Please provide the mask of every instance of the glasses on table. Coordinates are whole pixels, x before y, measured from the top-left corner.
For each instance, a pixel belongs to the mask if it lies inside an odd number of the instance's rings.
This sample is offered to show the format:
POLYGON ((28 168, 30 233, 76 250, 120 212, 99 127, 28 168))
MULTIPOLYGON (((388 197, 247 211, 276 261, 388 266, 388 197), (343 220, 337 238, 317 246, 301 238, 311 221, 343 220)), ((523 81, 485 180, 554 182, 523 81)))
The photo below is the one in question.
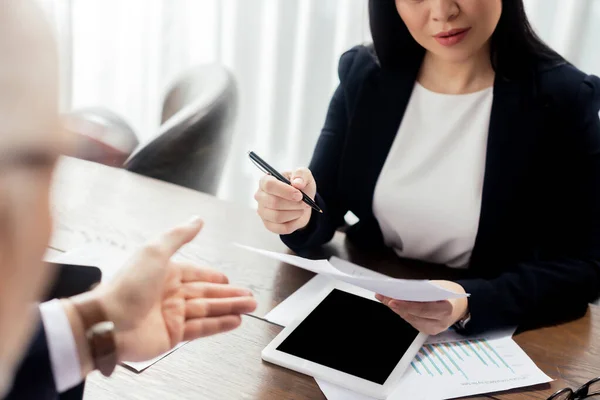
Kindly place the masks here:
POLYGON ((591 380, 575 390, 569 388, 565 388, 558 391, 552 395, 546 400, 580 400, 589 398, 596 395, 600 395, 600 376, 591 380))

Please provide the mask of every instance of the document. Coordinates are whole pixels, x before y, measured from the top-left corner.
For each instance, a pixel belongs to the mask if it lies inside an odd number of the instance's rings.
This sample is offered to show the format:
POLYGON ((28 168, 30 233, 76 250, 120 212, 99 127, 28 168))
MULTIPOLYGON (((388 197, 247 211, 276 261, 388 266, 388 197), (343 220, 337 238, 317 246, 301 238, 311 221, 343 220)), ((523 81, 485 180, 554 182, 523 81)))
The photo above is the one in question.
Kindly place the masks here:
POLYGON ((115 275, 132 255, 132 251, 127 251, 122 248, 107 244, 91 243, 74 249, 64 253, 59 253, 53 252, 46 255, 45 260, 51 262, 77 265, 94 266, 99 268, 102 272, 102 281, 107 282, 115 275))
MULTIPOLYGON (((542 372, 514 341, 511 337, 493 339, 469 339, 452 342, 433 343, 429 341, 423 346, 413 361, 396 389, 389 395, 387 400, 441 400, 507 390, 550 382, 552 379, 542 372)), ((372 398, 356 393, 321 380, 315 380, 328 400, 375 400, 372 398)), ((432 336, 431 341, 437 340, 432 336)))
POLYGON ((291 255, 272 252, 238 244, 237 246, 247 250, 314 272, 318 274, 322 274, 376 293, 392 298, 400 300, 425 302, 467 297, 468 294, 457 293, 447 289, 439 287, 427 280, 413 280, 397 279, 369 274, 352 274, 351 270, 344 272, 333 266, 328 260, 311 260, 291 255))
POLYGON ((150 360, 139 362, 124 362, 124 364, 133 369, 137 372, 141 372, 165 357, 189 342, 181 342, 172 349, 150 360))
MULTIPOLYGON (((343 282, 337 281, 332 277, 322 274, 318 274, 309 281, 267 314, 263 317, 270 322, 283 326, 290 324, 298 314, 302 312, 309 303, 323 290, 335 282, 336 287, 349 292, 357 294, 361 291, 369 297, 374 297, 374 293, 343 282)), ((384 275, 349 262, 336 257, 331 257, 330 262, 336 269, 347 274, 357 276, 366 276, 382 278, 387 278, 384 275)))
POLYGON ((448 342, 437 342, 435 337, 423 346, 404 375, 400 384, 388 398, 388 400, 413 399, 446 399, 507 390, 549 382, 552 380, 540 370, 510 336, 501 338, 489 339, 484 336, 477 338, 471 338, 448 342))
MULTIPOLYGON (((388 396, 388 400, 440 400, 506 390, 550 382, 551 378, 544 374, 516 343, 512 338, 514 328, 503 331, 490 333, 483 336, 465 337, 450 330, 439 335, 429 337, 426 343, 420 350, 403 377, 398 387, 388 396)), ((363 290, 342 282, 337 281, 333 277, 319 274, 312 279, 281 303, 264 317, 269 321, 284 326, 288 324, 311 303, 315 296, 334 282, 337 288, 350 291, 363 290)), ((321 380, 317 379, 317 383, 324 394, 330 400, 372 400, 372 398, 356 393, 321 380)), ((377 273, 332 256, 330 264, 338 270, 354 276, 367 276, 376 277, 377 273)))
MULTIPOLYGON (((85 245, 64 253, 48 252, 44 260, 52 262, 76 265, 97 266, 102 272, 102 282, 110 281, 132 255, 132 251, 127 251, 122 248, 105 244, 94 243, 85 245)), ((137 372, 141 372, 158 361, 187 343, 188 342, 182 342, 169 351, 162 354, 154 359, 142 362, 125 362, 123 363, 137 372)))

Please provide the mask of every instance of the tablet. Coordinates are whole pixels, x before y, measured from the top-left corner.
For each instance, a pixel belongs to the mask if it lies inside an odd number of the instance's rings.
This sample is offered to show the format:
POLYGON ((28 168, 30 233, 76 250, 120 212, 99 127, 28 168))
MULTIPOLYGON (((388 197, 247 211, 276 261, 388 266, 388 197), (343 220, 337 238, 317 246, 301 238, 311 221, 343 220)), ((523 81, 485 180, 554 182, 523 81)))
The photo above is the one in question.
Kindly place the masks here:
POLYGON ((420 333, 387 307, 374 299, 372 294, 354 294, 332 286, 318 295, 315 304, 282 331, 262 352, 263 360, 324 380, 371 397, 385 399, 394 388, 428 336, 420 333))

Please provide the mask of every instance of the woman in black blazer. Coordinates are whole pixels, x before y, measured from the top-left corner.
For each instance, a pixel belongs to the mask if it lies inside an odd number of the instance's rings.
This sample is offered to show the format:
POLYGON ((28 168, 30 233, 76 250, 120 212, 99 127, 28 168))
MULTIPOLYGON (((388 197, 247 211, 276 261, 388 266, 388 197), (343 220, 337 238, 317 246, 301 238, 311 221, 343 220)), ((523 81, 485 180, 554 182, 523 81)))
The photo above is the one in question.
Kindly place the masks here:
MULTIPOLYGON (((361 221, 349 229, 348 238, 361 245, 394 247, 398 254, 419 254, 412 243, 402 248, 403 235, 409 239, 415 230, 435 238, 444 232, 440 246, 430 253, 415 258, 440 261, 435 256, 462 240, 461 254, 472 278, 455 282, 439 281, 440 286, 472 294, 468 299, 429 303, 400 302, 378 296, 380 300, 421 331, 434 335, 455 324, 467 333, 517 325, 533 327, 583 315, 589 303, 600 295, 600 79, 579 71, 543 43, 534 33, 525 15, 522 0, 371 0, 369 7, 374 47, 357 46, 343 55, 339 67, 340 85, 335 92, 309 168, 289 173, 294 187, 282 184, 271 177, 264 177, 256 194, 260 214, 267 229, 280 234, 287 245, 295 251, 328 243, 350 209, 361 221), (387 199, 378 194, 382 169, 389 176, 406 172, 402 157, 389 161, 396 153, 395 140, 409 146, 403 135, 409 135, 423 147, 431 146, 435 139, 424 141, 419 135, 428 133, 414 127, 416 92, 443 101, 446 94, 460 102, 473 96, 489 99, 488 124, 479 132, 468 121, 462 121, 466 135, 486 135, 479 153, 471 151, 465 159, 474 161, 458 176, 434 166, 453 156, 460 165, 457 147, 438 145, 436 156, 427 158, 426 173, 413 174, 407 188, 420 187, 421 193, 414 193, 400 185, 389 185, 383 193, 395 193, 403 200, 414 196, 432 207, 395 239, 388 232, 396 213, 413 218, 413 204, 402 200, 378 213, 377 205, 387 199), (453 210, 460 209, 462 196, 478 200, 473 207, 463 207, 466 221, 474 221, 471 245, 464 247, 462 217, 453 210), (298 188, 314 198, 325 213, 315 213, 301 202, 298 188), (447 217, 451 228, 438 222, 441 214, 447 217), (455 185, 462 185, 475 190, 453 191, 455 185), (444 185, 422 185, 436 180, 444 185)), ((438 124, 443 135, 442 117, 421 106, 422 124, 438 124)), ((483 113, 466 117, 480 124, 483 113)), ((458 135, 455 142, 467 140, 458 135)))

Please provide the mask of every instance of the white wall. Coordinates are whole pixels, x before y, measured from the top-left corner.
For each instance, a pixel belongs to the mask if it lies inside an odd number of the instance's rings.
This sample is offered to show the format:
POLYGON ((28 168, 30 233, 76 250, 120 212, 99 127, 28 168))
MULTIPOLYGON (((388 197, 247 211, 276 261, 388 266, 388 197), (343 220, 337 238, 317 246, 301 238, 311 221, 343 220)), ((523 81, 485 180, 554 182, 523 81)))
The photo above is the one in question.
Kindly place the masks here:
MULTIPOLYGON (((237 130, 220 196, 249 205, 259 173, 246 159, 245 152, 251 148, 256 151, 282 170, 307 164, 321 127, 330 97, 337 83, 336 68, 340 54, 352 46, 369 40, 366 0, 40 0, 52 11, 62 33, 60 39, 66 61, 65 76, 72 75, 72 81, 65 81, 65 105, 75 108, 94 105, 103 105, 123 115, 143 139, 157 131, 163 94, 170 80, 184 69, 200 63, 221 62, 237 76, 240 100, 237 130), (72 20, 72 42, 68 42, 68 32, 63 26, 72 20)), ((524 0, 534 26, 548 43, 585 71, 600 74, 600 0, 524 0)))

